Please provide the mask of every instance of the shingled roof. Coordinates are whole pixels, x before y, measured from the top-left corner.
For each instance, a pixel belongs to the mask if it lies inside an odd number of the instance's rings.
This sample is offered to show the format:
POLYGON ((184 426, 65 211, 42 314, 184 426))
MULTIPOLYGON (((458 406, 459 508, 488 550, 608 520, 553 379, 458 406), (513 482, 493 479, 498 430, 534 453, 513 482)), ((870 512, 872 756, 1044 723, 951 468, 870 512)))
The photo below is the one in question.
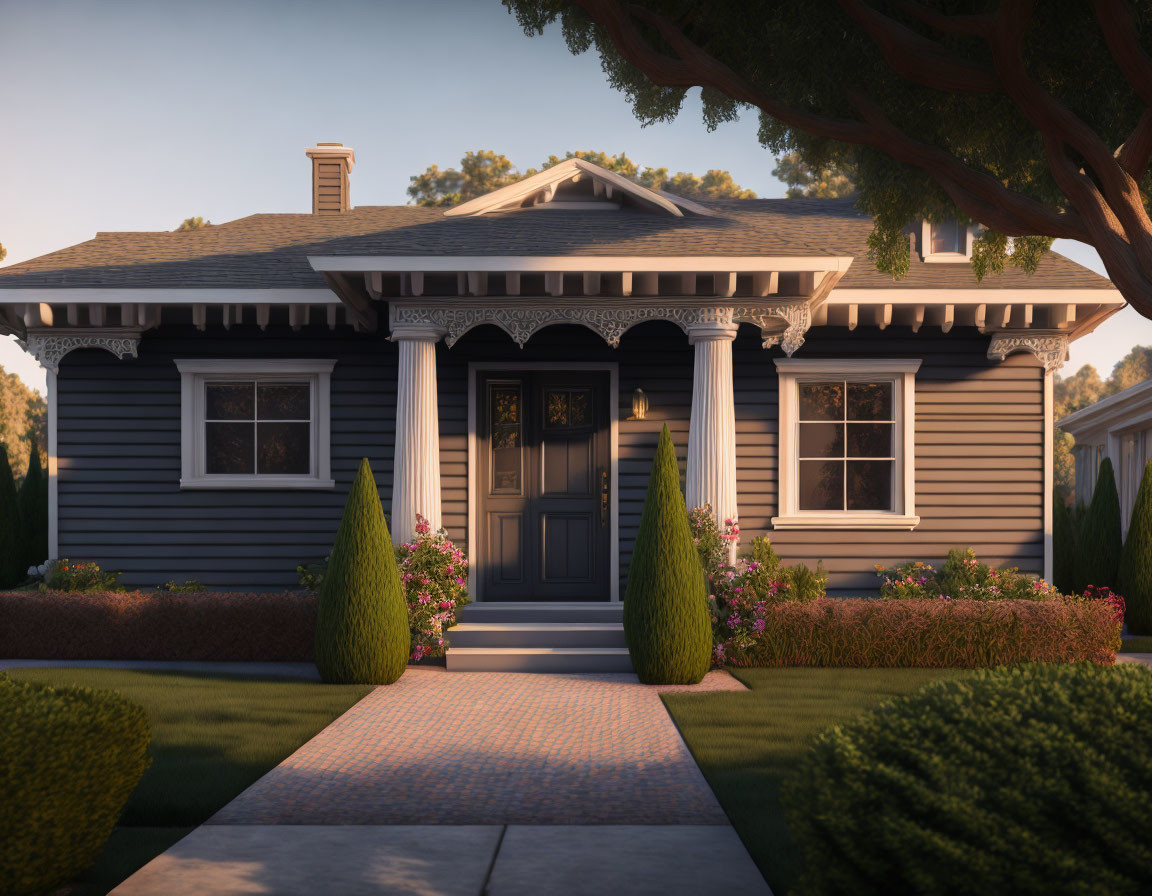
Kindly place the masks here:
POLYGON ((714 214, 677 217, 630 208, 610 212, 524 209, 470 217, 445 217, 443 209, 411 206, 366 206, 339 215, 259 214, 195 231, 100 233, 91 241, 0 269, 0 288, 325 288, 324 279, 309 265, 308 256, 664 256, 828 257, 851 256, 855 259, 838 288, 872 289, 1018 289, 1113 289, 1109 280, 1056 253, 1048 253, 1033 276, 1014 268, 977 282, 968 263, 928 264, 914 258, 909 276, 897 281, 877 271, 867 257, 867 237, 873 222, 854 208, 852 200, 770 199, 701 202, 714 214))

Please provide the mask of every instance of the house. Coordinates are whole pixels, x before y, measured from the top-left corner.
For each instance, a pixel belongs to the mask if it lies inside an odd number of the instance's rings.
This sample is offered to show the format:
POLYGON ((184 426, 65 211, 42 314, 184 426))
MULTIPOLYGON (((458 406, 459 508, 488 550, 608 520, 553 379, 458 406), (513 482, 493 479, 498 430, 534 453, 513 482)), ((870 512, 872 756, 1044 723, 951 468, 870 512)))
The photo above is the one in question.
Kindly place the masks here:
POLYGON ((1106 456, 1112 460, 1120 502, 1122 527, 1125 537, 1135 504, 1136 496, 1147 464, 1152 461, 1152 379, 1131 387, 1079 410, 1060 420, 1057 425, 1074 437, 1075 445, 1073 450, 1076 474, 1074 499, 1078 502, 1090 503, 1095 488, 1100 464, 1106 456))
POLYGON ((896 282, 868 262, 870 222, 847 200, 689 200, 643 187, 577 158, 453 208, 356 206, 350 202, 351 148, 321 143, 311 148, 313 213, 259 214, 189 233, 101 233, 88 242, 0 270, 0 328, 17 335, 48 370, 52 555, 101 560, 135 586, 187 578, 230 589, 290 586, 298 563, 326 555, 358 460, 371 459, 396 541, 410 536, 419 512, 468 548, 477 607, 619 607, 657 435, 667 423, 683 460, 688 506, 710 504, 720 520, 737 517, 746 536, 766 532, 787 562, 825 563, 833 595, 873 591, 874 564, 940 558, 953 546, 970 545, 987 561, 1050 575, 1052 377, 1073 341, 1124 306, 1109 280, 1049 252, 1033 276, 1014 268, 977 282, 970 265, 973 233, 957 224, 925 224, 911 232, 911 272, 896 282))

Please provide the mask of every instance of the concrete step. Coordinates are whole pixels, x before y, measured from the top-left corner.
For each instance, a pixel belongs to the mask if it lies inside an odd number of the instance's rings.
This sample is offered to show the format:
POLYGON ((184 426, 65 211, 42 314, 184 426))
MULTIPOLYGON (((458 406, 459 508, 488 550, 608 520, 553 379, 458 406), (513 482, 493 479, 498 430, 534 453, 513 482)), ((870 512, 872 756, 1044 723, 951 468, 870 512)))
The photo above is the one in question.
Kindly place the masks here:
POLYGON ((598 602, 484 602, 469 604, 457 614, 460 622, 540 623, 619 623, 622 619, 622 603, 598 602))
POLYGON ((632 667, 627 648, 551 647, 452 647, 447 650, 447 671, 452 672, 496 672, 575 673, 632 672, 632 667))
POLYGON ((462 622, 448 630, 447 635, 451 649, 473 647, 599 647, 618 648, 626 646, 622 624, 609 622, 538 623, 534 622, 462 622))

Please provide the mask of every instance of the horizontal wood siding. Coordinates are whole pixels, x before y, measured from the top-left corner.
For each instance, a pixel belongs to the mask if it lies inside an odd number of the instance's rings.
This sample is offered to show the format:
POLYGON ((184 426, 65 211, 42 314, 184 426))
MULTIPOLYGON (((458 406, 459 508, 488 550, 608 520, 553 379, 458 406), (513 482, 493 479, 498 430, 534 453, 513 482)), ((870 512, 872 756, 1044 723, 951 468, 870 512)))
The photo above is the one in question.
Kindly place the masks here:
MULTIPOLYGON (((74 351, 61 364, 59 391, 61 553, 123 570, 125 584, 150 585, 188 577, 219 587, 281 587, 294 584, 296 563, 325 555, 331 544, 349 485, 360 457, 371 459, 386 511, 390 509, 397 351, 385 338, 316 328, 300 331, 235 327, 227 334, 203 334, 191 328, 166 327, 143 338, 139 359, 120 361, 99 350, 74 351), (330 491, 180 491, 180 398, 174 358, 338 358, 332 381, 332 465, 337 487, 330 491)), ((756 328, 743 326, 734 348, 739 504, 744 541, 767 531, 785 562, 824 562, 838 594, 875 588, 873 565, 915 558, 938 560, 953 546, 972 546, 986 560, 1039 573, 1042 567, 1042 371, 1031 356, 1017 355, 999 363, 986 360, 987 336, 957 329, 948 335, 834 328, 812 332, 797 357, 922 357, 917 383, 917 512, 923 521, 914 532, 771 532, 770 519, 777 511, 777 349, 763 351, 756 328)), ((520 350, 502 331, 488 325, 469 332, 452 348, 437 346, 443 515, 450 537, 467 547, 467 372, 470 361, 545 362, 615 361, 619 366, 619 492, 622 594, 642 508, 653 451, 662 426, 669 425, 683 469, 688 444, 693 354, 681 329, 658 321, 629 330, 616 351, 583 327, 548 327, 520 350), (647 420, 631 420, 631 394, 641 386, 651 400, 647 420)))

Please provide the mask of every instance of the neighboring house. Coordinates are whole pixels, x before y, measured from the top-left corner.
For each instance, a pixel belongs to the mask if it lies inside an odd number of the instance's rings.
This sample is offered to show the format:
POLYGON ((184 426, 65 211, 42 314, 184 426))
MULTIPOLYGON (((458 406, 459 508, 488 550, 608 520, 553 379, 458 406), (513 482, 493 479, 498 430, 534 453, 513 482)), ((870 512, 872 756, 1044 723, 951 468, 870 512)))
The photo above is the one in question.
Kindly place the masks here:
POLYGON ((1152 380, 1148 380, 1081 409, 1058 421, 1058 426, 1073 436, 1075 443, 1073 451, 1076 471, 1075 500, 1086 504, 1090 502, 1095 488, 1100 464, 1105 457, 1111 458, 1120 501, 1123 530, 1126 534, 1145 467, 1152 459, 1152 380))
POLYGON ((297 564, 328 552, 358 460, 371 459, 396 541, 411 536, 417 512, 442 525, 472 558, 472 593, 479 602, 612 602, 621 598, 658 432, 667 423, 685 463, 687 502, 739 520, 745 538, 766 532, 786 562, 825 563, 835 595, 875 589, 874 563, 940 559, 953 546, 972 546, 983 559, 1041 575, 1050 571, 1052 373, 1066 358, 1067 346, 1125 304, 1109 281, 1052 252, 1032 277, 1014 268, 977 282, 969 263, 973 235, 955 224, 917 227, 909 275, 895 282, 870 264, 866 242, 873 224, 846 200, 689 200, 647 189, 581 160, 571 160, 456 208, 352 207, 348 191, 353 152, 337 143, 313 146, 313 214, 260 214, 191 232, 101 233, 88 242, 0 270, 0 327, 19 336, 49 371, 52 554, 101 561, 134 586, 195 577, 209 586, 263 588, 293 585, 297 564))

